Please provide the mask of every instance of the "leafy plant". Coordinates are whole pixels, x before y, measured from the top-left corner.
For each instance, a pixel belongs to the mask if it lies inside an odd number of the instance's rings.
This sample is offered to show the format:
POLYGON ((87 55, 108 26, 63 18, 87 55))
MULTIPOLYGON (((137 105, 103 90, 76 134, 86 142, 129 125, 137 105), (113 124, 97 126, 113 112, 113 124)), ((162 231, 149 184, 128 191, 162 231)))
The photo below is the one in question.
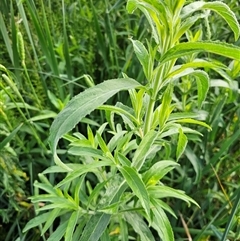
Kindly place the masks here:
MULTIPOLYGON (((181 158, 190 139, 197 140, 203 135, 192 126, 201 126, 210 130, 212 128, 203 121, 207 119, 198 111, 205 103, 210 81, 208 70, 224 73, 228 69, 225 65, 210 58, 210 54, 223 56, 238 61, 240 54, 240 48, 231 44, 201 39, 201 28, 191 33, 190 28, 198 25, 203 19, 207 19, 210 10, 220 15, 227 23, 234 33, 235 40, 239 38, 240 28, 235 16, 226 4, 218 1, 209 3, 200 1, 191 3, 184 1, 171 1, 129 0, 127 4, 127 10, 131 13, 139 9, 144 13, 150 25, 152 38, 146 41, 146 45, 139 41, 131 39, 135 53, 142 67, 146 80, 145 86, 123 73, 123 78, 108 80, 86 90, 73 98, 59 114, 51 125, 49 141, 56 165, 48 168, 39 176, 41 182, 35 181, 36 195, 30 199, 35 205, 38 216, 31 220, 25 227, 25 232, 32 228, 39 226, 41 230, 41 235, 49 240, 78 240, 82 241, 111 240, 163 240, 170 241, 174 240, 174 234, 167 214, 176 217, 169 201, 173 198, 181 199, 188 203, 198 204, 182 191, 169 186, 167 177, 174 169, 179 171, 181 158), (104 111, 106 122, 101 124, 95 132, 88 124, 85 134, 76 131, 71 134, 67 134, 85 117, 92 111, 104 111), (61 138, 70 141, 68 155, 78 157, 74 163, 64 162, 59 158, 58 143, 61 138), (128 90, 130 101, 125 103, 119 102, 114 105, 105 104, 113 95, 123 90, 128 90), (59 173, 66 174, 63 179, 52 184, 46 176, 59 173), (174 93, 177 87, 182 91, 180 104, 174 93), (195 89, 197 94, 188 99, 188 93, 191 89, 195 89), (122 122, 118 123, 117 118, 121 118, 122 122)), ((192 163, 199 179, 199 168, 192 163)))

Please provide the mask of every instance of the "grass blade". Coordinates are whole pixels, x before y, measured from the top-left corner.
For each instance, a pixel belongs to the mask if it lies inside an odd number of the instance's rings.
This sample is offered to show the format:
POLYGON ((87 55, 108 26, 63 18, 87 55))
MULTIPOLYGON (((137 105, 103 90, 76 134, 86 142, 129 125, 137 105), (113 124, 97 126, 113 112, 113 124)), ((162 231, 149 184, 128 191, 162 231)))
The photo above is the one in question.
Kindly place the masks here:
POLYGON ((21 127, 22 127, 23 123, 21 123, 18 127, 13 130, 4 140, 0 142, 0 150, 3 149, 6 144, 12 140, 21 127))
POLYGON ((232 223, 236 213, 239 209, 240 205, 240 188, 238 188, 237 193, 238 191, 237 197, 235 201, 235 203, 233 207, 230 215, 229 220, 226 226, 225 231, 221 240, 222 241, 226 241, 228 233, 229 233, 231 226, 232 223))

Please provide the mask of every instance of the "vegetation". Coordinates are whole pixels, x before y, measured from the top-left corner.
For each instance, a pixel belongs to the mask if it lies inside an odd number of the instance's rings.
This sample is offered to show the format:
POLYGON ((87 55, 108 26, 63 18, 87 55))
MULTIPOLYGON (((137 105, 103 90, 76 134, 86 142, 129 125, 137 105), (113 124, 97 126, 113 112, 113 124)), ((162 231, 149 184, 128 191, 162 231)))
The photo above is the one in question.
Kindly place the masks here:
POLYGON ((1 48, 0 117, 0 174, 2 178, 0 185, 0 240, 45 240, 93 240, 162 240, 166 241, 181 240, 240 240, 240 190, 239 183, 240 163, 240 120, 239 89, 240 69, 239 27, 240 10, 238 1, 201 1, 169 0, 161 1, 139 0, 97 1, 74 0, 59 1, 41 0, 15 1, 1 0, 0 5, 0 44, 1 48))

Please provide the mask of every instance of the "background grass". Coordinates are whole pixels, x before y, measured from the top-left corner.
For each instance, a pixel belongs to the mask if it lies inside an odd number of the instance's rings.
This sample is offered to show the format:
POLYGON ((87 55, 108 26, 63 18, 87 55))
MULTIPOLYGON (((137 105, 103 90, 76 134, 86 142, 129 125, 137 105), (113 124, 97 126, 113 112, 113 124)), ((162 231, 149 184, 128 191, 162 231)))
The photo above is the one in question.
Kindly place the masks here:
MULTIPOLYGON (((39 173, 53 163, 47 141, 49 128, 55 116, 65 105, 71 97, 93 84, 101 83, 105 79, 120 77, 123 72, 141 82, 144 82, 144 75, 133 53, 132 47, 128 38, 132 36, 139 41, 149 36, 149 28, 144 18, 139 15, 128 15, 125 9, 126 1, 122 0, 115 1, 79 0, 56 1, 44 0, 15 1, 1 0, 0 5, 0 53, 1 57, 0 108, 0 174, 2 178, 0 184, 0 240, 46 240, 39 237, 39 230, 33 230, 23 235, 22 230, 28 220, 34 216, 33 206, 27 198, 34 194, 33 183, 39 173)), ((182 189, 199 203, 202 209, 190 208, 180 201, 167 200, 179 215, 178 219, 170 219, 177 240, 186 240, 188 231, 194 240, 222 240, 228 235, 229 240, 240 240, 239 208, 240 152, 240 101, 239 97, 240 63, 221 59, 218 60, 229 65, 228 81, 219 73, 211 73, 211 88, 204 106, 203 117, 212 128, 212 132, 196 127, 203 135, 203 139, 192 139, 181 161, 181 166, 165 179, 172 187, 182 189)), ((221 19, 213 14, 208 21, 201 23, 213 30, 212 38, 234 43, 233 36, 221 19)), ((189 90, 187 98, 189 102, 185 103, 184 85, 176 90, 176 101, 181 107, 190 110, 194 108, 194 85, 189 90)), ((227 3, 240 19, 239 1, 232 0, 227 3)), ((59 152, 62 159, 69 159, 65 152, 66 146, 63 140, 59 152)), ((93 112, 92 119, 100 123, 104 120, 100 112, 93 112)), ((50 180, 60 179, 61 177, 51 176, 50 180)), ((209 37, 207 32, 202 32, 205 39, 209 37)), ((168 152, 173 152, 175 148, 170 146, 168 152)), ((124 99, 124 95, 118 95, 118 99, 124 99)), ((164 153, 159 156, 163 158, 169 153, 164 153)), ((199 30, 197 23, 194 32, 199 30)), ((88 118, 85 123, 91 123, 88 118)), ((80 130, 84 127, 79 125, 80 130)))

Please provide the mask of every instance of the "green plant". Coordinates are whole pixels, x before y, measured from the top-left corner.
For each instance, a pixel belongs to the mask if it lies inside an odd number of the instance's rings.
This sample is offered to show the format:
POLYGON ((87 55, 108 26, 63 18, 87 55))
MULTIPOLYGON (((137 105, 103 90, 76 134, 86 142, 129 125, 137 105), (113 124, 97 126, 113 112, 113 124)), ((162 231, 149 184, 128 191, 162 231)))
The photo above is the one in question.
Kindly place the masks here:
MULTIPOLYGON (((88 89, 73 98, 55 119, 51 127, 49 141, 56 165, 48 168, 38 176, 41 182, 35 181, 36 195, 30 199, 35 205, 38 216, 31 220, 25 227, 25 232, 32 228, 39 226, 44 239, 53 240, 78 240, 82 241, 91 240, 162 240, 171 241, 175 239, 172 228, 166 213, 176 216, 170 205, 169 198, 177 198, 198 205, 195 201, 183 192, 169 186, 168 176, 174 168, 179 171, 180 166, 178 162, 185 150, 189 140, 198 140, 203 134, 189 126, 196 125, 211 129, 205 122, 199 110, 204 104, 209 86, 209 69, 223 73, 228 68, 223 64, 215 61, 208 55, 215 54, 235 60, 239 60, 240 52, 239 47, 217 41, 201 40, 201 28, 193 32, 189 29, 208 17, 210 9, 224 18, 233 32, 236 40, 239 36, 240 28, 235 16, 223 2, 204 2, 200 1, 186 4, 184 0, 178 1, 168 0, 164 1, 128 0, 127 9, 131 13, 137 9, 141 10, 148 20, 151 28, 152 38, 146 42, 146 46, 138 40, 131 39, 135 53, 139 60, 146 78, 146 86, 142 85, 124 74, 123 78, 109 80, 88 89), (101 124, 95 134, 89 124, 84 135, 77 131, 72 134, 67 134, 85 117, 93 111, 105 111, 106 122, 101 124), (70 142, 68 156, 77 156, 74 163, 64 162, 59 158, 57 147, 59 141, 62 137, 70 142), (128 90, 131 103, 117 103, 113 105, 103 104, 115 94, 123 90, 128 90), (51 183, 46 176, 59 173, 66 174, 62 180, 51 183), (179 99, 174 94, 177 87, 181 90, 181 102, 175 101, 179 99), (198 91, 189 99, 188 94, 191 89, 198 91), (117 118, 121 118, 122 122, 118 123, 117 118), (205 57, 204 52, 210 53, 205 57)), ((198 176, 198 170, 192 161, 195 171, 198 176)))
MULTIPOLYGON (((37 174, 52 164, 50 153, 46 147, 48 133, 51 121, 74 94, 80 92, 88 84, 92 85, 91 79, 85 73, 95 75, 94 79, 101 82, 104 75, 100 72, 111 72, 100 66, 102 61, 98 62, 99 56, 96 51, 97 39, 93 17, 93 6, 99 11, 95 17, 98 21, 104 13, 106 17, 105 5, 117 16, 124 7, 123 2, 113 7, 108 1, 104 2, 96 0, 92 2, 80 0, 76 1, 61 1, 39 0, 34 1, 2 0, 0 4, 0 46, 1 52, 0 75, 0 143, 4 138, 13 137, 10 142, 0 149, 0 173, 4 178, 4 182, 0 184, 0 202, 1 206, 0 219, 0 240, 13 240, 25 238, 31 240, 40 239, 37 232, 33 238, 31 231, 25 236, 21 235, 21 230, 33 214, 32 205, 25 202, 28 196, 33 195, 33 180, 37 178, 37 174), (14 129, 18 129, 17 135, 14 129)), ((85 122, 97 125, 95 121, 90 121, 85 118, 85 122)), ((108 26, 102 25, 99 34, 108 26)), ((49 179, 54 179, 54 173, 49 179)), ((124 52, 117 51, 124 56, 124 52)), ((107 23, 115 22, 111 20, 107 23)), ((127 43, 127 39, 122 37, 127 43)))

